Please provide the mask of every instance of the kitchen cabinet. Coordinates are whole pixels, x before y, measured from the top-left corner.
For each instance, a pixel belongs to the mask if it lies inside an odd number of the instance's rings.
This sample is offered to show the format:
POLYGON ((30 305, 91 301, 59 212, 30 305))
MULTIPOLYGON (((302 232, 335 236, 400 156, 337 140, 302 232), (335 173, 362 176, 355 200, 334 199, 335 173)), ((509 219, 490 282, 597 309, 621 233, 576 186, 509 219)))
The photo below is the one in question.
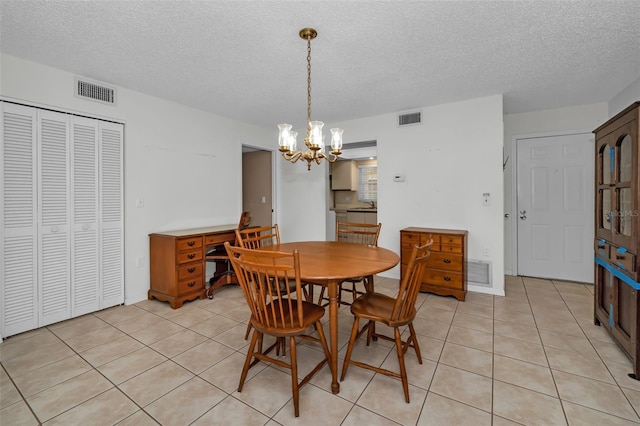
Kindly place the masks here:
POLYGON ((354 223, 377 224, 377 212, 373 212, 356 210, 347 210, 346 220, 347 222, 354 223))
POLYGON ((331 164, 331 173, 332 177, 331 190, 339 190, 358 191, 358 169, 355 161, 343 160, 331 164))
POLYGON ((640 156, 638 137, 640 130, 640 102, 636 102, 595 130, 595 200, 595 278, 594 323, 604 327, 632 361, 634 378, 640 378, 640 342, 638 342, 640 298, 638 294, 640 287, 637 259, 640 247, 640 239, 638 233, 640 226, 639 211, 639 203, 640 178, 639 174, 640 156))

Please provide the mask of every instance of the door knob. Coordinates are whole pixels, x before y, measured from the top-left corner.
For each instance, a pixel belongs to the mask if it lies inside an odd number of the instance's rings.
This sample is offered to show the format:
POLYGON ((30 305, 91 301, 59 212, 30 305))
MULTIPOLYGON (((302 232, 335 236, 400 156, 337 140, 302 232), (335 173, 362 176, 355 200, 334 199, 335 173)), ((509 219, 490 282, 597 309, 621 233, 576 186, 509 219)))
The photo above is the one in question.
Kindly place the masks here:
POLYGON ((522 220, 526 220, 526 210, 522 210, 518 213, 520 214, 520 219, 522 220))

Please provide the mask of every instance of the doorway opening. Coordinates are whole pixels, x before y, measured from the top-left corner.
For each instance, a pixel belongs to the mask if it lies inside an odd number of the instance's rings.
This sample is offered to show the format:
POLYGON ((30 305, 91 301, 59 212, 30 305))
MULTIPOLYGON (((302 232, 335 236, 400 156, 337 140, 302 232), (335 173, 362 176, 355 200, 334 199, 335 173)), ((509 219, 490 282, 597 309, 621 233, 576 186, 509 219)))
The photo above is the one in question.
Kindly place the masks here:
POLYGON ((242 145, 242 210, 251 212, 251 225, 256 226, 271 226, 274 222, 274 214, 275 210, 274 203, 275 195, 274 184, 274 156, 272 151, 246 145, 242 145))

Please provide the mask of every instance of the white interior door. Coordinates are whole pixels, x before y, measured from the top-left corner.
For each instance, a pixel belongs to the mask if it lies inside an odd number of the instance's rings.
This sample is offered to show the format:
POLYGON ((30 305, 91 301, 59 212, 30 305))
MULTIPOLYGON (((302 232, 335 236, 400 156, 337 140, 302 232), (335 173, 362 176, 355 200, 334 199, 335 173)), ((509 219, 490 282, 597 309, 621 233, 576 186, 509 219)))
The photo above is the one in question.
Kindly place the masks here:
POLYGON ((593 238, 594 139, 591 133, 520 139, 516 141, 517 157, 517 237, 518 275, 558 279, 593 283, 593 238))

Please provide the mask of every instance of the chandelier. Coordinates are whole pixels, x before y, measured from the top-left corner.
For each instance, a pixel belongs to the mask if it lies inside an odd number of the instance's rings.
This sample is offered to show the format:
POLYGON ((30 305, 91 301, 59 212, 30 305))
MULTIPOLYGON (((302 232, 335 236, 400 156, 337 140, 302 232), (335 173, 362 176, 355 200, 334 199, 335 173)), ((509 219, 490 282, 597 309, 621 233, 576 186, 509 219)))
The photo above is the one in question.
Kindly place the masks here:
POLYGON ((337 128, 331 128, 331 149, 330 153, 331 157, 325 154, 324 138, 322 133, 323 121, 311 121, 311 40, 317 37, 317 31, 312 28, 305 28, 299 31, 299 37, 307 41, 307 122, 308 124, 304 141, 307 148, 305 152, 297 150, 297 137, 298 133, 292 130, 292 125, 284 123, 278 125, 279 131, 279 149, 285 159, 289 162, 294 163, 301 159, 306 161, 308 170, 310 170, 312 161, 320 165, 323 158, 330 162, 335 162, 341 153, 342 145, 342 137, 343 129, 337 128))

